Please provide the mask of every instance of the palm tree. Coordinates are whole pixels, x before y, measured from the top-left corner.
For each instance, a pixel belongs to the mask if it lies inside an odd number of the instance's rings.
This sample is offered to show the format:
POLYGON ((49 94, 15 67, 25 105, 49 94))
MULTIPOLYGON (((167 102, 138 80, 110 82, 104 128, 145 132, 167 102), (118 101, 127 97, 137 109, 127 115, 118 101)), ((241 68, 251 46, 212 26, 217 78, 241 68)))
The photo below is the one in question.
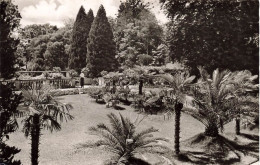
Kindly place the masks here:
POLYGON ((26 89, 22 89, 22 93, 26 104, 26 108, 24 112, 25 119, 23 120, 24 124, 23 129, 26 137, 31 136, 31 161, 32 165, 38 165, 39 151, 39 145, 40 141, 41 129, 47 129, 51 131, 56 130, 60 130, 61 126, 59 122, 63 122, 63 119, 68 120, 72 120, 74 116, 71 116, 69 112, 73 107, 69 104, 64 104, 56 100, 50 95, 53 88, 48 85, 39 86, 33 85, 26 89))
POLYGON ((199 69, 201 76, 196 85, 193 89, 193 99, 194 107, 185 108, 185 112, 188 113, 196 119, 201 122, 205 125, 205 130, 204 134, 208 136, 216 137, 219 133, 219 128, 223 129, 223 125, 228 122, 233 120, 229 118, 229 113, 231 109, 230 105, 230 101, 234 97, 232 92, 234 88, 231 78, 232 75, 230 71, 226 70, 220 72, 218 68, 213 72, 212 79, 210 79, 210 75, 200 66, 199 69))
POLYGON ((110 121, 111 128, 106 125, 102 123, 96 126, 89 129, 92 133, 101 137, 102 139, 94 143, 98 146, 104 146, 116 155, 114 160, 119 164, 121 163, 126 164, 130 163, 136 159, 134 156, 138 153, 142 154, 147 152, 150 153, 162 153, 169 148, 158 144, 157 145, 158 141, 168 141, 167 139, 161 138, 154 138, 152 133, 159 131, 157 129, 151 128, 142 131, 138 133, 136 131, 136 125, 127 118, 124 118, 120 113, 120 117, 117 117, 114 113, 107 114, 110 121))
POLYGON ((200 143, 202 149, 206 149, 205 152, 209 152, 209 156, 213 156, 217 159, 213 162, 219 161, 230 153, 230 151, 236 155, 238 160, 240 159, 241 153, 247 154, 251 152, 255 154, 257 148, 253 147, 254 143, 248 145, 240 145, 235 142, 231 141, 224 137, 219 135, 219 129, 223 131, 223 126, 231 121, 232 121, 242 114, 241 109, 242 107, 247 108, 250 98, 239 97, 236 95, 241 88, 238 88, 238 82, 235 81, 234 74, 227 70, 221 72, 217 68, 212 75, 212 79, 210 76, 203 68, 199 67, 201 77, 193 88, 192 87, 193 96, 190 101, 190 102, 194 103, 184 108, 184 112, 189 114, 199 121, 205 125, 205 130, 203 134, 196 135, 192 138, 188 139, 185 143, 189 145, 200 143), (236 106, 234 100, 238 101, 236 106))
POLYGON ((170 109, 174 109, 175 117, 175 153, 178 155, 180 151, 180 123, 181 113, 183 106, 186 102, 188 97, 188 90, 195 78, 195 76, 190 76, 188 72, 179 72, 174 75, 174 76, 168 73, 161 75, 156 76, 162 78, 165 80, 169 83, 170 89, 168 90, 170 90, 168 106, 170 109))
POLYGON ((233 112, 234 117, 236 122, 236 134, 239 135, 240 133, 240 119, 242 118, 246 118, 247 120, 250 118, 258 116, 259 103, 257 98, 254 96, 256 91, 258 93, 259 88, 259 84, 254 83, 258 77, 258 75, 252 75, 251 71, 246 70, 242 70, 244 71, 237 71, 233 73, 232 74, 232 79, 234 87, 233 93, 235 97, 233 99, 230 105, 234 107, 233 112))
MULTIPOLYGON (((232 72, 225 70, 221 72, 217 68, 213 73, 211 79, 209 74, 201 67, 199 67, 201 77, 193 90, 193 94, 194 98, 193 102, 195 107, 190 107, 185 109, 187 113, 188 113, 198 120, 204 124, 206 128, 204 134, 208 136, 216 137, 219 133, 219 128, 223 131, 223 125, 235 119, 237 124, 237 129, 239 126, 239 117, 242 113, 241 108, 246 108, 247 105, 252 104, 250 97, 243 96, 246 92, 251 91, 257 87, 257 86, 251 83, 256 78, 250 77, 244 73, 240 72, 232 72)), ((239 130, 236 131, 239 133, 239 130)))
POLYGON ((241 120, 244 121, 245 125, 245 126, 251 123, 254 123, 255 118, 259 116, 259 101, 257 97, 254 97, 249 95, 245 95, 245 96, 234 97, 232 101, 230 102, 230 106, 233 107, 229 116, 230 119, 235 119, 235 124, 236 122, 235 128, 237 136, 238 135, 240 135, 240 128, 241 120))

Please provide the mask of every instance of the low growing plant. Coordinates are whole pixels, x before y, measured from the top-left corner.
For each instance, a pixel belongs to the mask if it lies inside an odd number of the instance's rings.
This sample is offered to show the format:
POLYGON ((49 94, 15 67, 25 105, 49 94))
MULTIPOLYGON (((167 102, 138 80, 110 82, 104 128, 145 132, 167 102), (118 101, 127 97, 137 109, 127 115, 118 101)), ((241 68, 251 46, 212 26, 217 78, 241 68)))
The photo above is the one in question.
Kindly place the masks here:
POLYGON ((103 123, 101 123, 96 126, 89 129, 92 134, 100 136, 101 140, 97 141, 93 146, 103 146, 111 152, 114 153, 114 157, 112 159, 113 163, 108 164, 132 164, 137 158, 135 157, 137 153, 140 154, 148 153, 157 154, 162 154, 168 152, 170 149, 165 146, 158 144, 159 140, 160 141, 168 142, 168 139, 162 138, 157 138, 153 137, 153 133, 158 132, 158 130, 152 127, 139 132, 138 133, 136 129, 137 123, 132 122, 128 119, 119 114, 119 117, 112 113, 108 115, 110 121, 111 127, 110 127, 103 123))

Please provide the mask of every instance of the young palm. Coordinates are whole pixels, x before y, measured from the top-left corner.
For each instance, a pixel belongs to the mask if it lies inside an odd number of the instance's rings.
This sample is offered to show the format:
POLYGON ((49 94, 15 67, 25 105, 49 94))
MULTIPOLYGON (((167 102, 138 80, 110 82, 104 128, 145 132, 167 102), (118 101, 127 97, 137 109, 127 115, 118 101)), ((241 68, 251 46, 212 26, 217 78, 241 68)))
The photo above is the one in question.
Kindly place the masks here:
POLYGON ((167 139, 161 138, 154 138, 152 133, 159 131, 157 129, 151 128, 142 131, 138 133, 136 132, 136 128, 135 124, 131 122, 128 118, 124 118, 120 113, 120 117, 118 117, 112 113, 108 115, 110 122, 111 128, 104 124, 103 123, 99 124, 95 127, 91 127, 89 130, 95 135, 99 135, 102 139, 96 142, 96 145, 100 146, 104 146, 116 155, 115 158, 116 163, 121 164, 119 163, 127 164, 131 163, 131 160, 135 160, 135 154, 140 153, 140 154, 148 152, 151 153, 156 153, 165 152, 168 148, 158 144, 158 141, 167 141, 167 139), (160 151, 157 150, 160 149, 160 151))
POLYGON ((194 98, 193 102, 195 102, 194 107, 186 108, 186 112, 205 125, 205 130, 204 134, 208 136, 216 137, 219 133, 218 129, 221 128, 222 130, 224 124, 230 121, 229 114, 231 108, 229 103, 233 98, 233 91, 234 87, 231 80, 232 75, 230 71, 226 70, 221 72, 217 69, 213 72, 212 79, 210 79, 210 75, 201 67, 199 67, 201 78, 199 79, 193 92, 194 98))
POLYGON ((249 95, 245 95, 245 96, 234 97, 233 100, 230 101, 230 106, 233 107, 231 111, 230 110, 229 118, 231 119, 235 119, 235 124, 236 122, 235 128, 237 136, 238 135, 240 135, 240 129, 241 119, 245 125, 245 126, 249 125, 254 124, 255 119, 259 117, 259 101, 257 97, 254 97, 249 95))
POLYGON ((180 121, 181 113, 183 106, 187 101, 189 97, 188 94, 189 89, 193 82, 195 78, 195 76, 190 76, 189 73, 185 72, 178 72, 180 73, 176 73, 173 77, 173 75, 166 73, 168 74, 159 75, 158 77, 162 78, 168 82, 170 86, 170 93, 168 97, 169 97, 168 107, 171 109, 174 109, 175 117, 175 153, 178 155, 180 151, 180 121))
POLYGON ((256 117, 258 117, 259 111, 258 112, 259 106, 258 97, 257 99, 254 95, 256 91, 258 93, 259 88, 259 84, 256 84, 255 81, 258 77, 258 75, 252 75, 250 71, 245 70, 243 71, 239 71, 232 73, 232 79, 234 87, 233 94, 234 92, 234 97, 230 105, 234 107, 232 113, 234 119, 235 117, 236 123, 236 134, 239 135, 240 133, 240 118, 245 119, 250 122, 250 121, 256 117))
MULTIPOLYGON (((219 160, 225 157, 232 151, 236 155, 239 160, 240 156, 240 152, 246 154, 250 152, 255 152, 256 150, 254 144, 244 145, 240 145, 234 142, 229 140, 224 137, 219 135, 219 129, 223 130, 223 126, 237 117, 238 114, 243 114, 239 111, 238 107, 248 108, 243 105, 248 105, 249 98, 237 97, 237 90, 241 90, 237 86, 237 82, 234 81, 234 75, 232 72, 225 70, 221 72, 217 69, 213 72, 211 79, 209 74, 202 68, 199 68, 201 76, 201 78, 193 89, 193 99, 192 97, 193 106, 185 107, 184 111, 192 116, 199 121, 205 125, 205 130, 204 135, 200 134, 197 136, 186 141, 186 144, 193 145, 191 144, 199 143, 203 144, 201 149, 206 149, 205 152, 207 152, 212 156, 219 160), (237 105, 234 104, 234 100, 238 100, 237 105)), ((212 162, 216 163, 215 161, 212 162)))
POLYGON ((72 109, 72 106, 69 104, 64 104, 55 100, 50 94, 53 88, 48 85, 39 86, 33 85, 26 89, 22 89, 22 95, 24 96, 25 104, 24 114, 25 118, 23 121, 24 123, 23 130, 26 137, 31 136, 31 161, 32 165, 38 165, 39 151, 39 145, 40 141, 41 129, 47 129, 51 131, 56 130, 60 130, 61 126, 59 122, 63 122, 63 119, 68 120, 72 120, 73 118, 68 111, 72 109))

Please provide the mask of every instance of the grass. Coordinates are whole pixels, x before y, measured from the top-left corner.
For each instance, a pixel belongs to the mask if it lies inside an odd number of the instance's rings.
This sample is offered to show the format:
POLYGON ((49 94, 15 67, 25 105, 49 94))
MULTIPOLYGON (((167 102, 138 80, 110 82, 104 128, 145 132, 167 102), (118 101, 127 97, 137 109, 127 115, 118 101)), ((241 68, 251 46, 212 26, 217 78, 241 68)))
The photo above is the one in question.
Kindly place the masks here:
MULTIPOLYGON (((113 156, 108 152, 99 148, 91 148, 87 147, 89 142, 97 140, 97 136, 90 135, 88 128, 101 122, 105 123, 109 123, 108 119, 106 115, 112 112, 116 114, 120 112, 123 116, 127 116, 134 121, 138 115, 130 106, 119 105, 126 109, 118 111, 112 108, 105 108, 105 105, 98 104, 86 94, 81 94, 79 95, 71 95, 58 97, 60 101, 73 104, 74 108, 71 113, 75 118, 67 123, 62 123, 62 131, 51 133, 47 131, 42 131, 42 134, 40 148, 40 156, 39 160, 41 165, 76 165, 80 164, 89 165, 103 165, 106 160, 113 156)), ((141 130, 152 126, 160 130, 156 135, 157 136, 167 138, 171 141, 166 145, 173 149, 174 147, 174 119, 164 120, 162 115, 147 115, 137 128, 141 130)), ((19 159, 24 165, 30 164, 30 139, 26 139, 24 135, 21 131, 21 126, 18 131, 10 135, 10 139, 8 143, 21 149, 21 152, 15 156, 15 159, 19 159)), ((184 141, 204 131, 204 128, 202 124, 186 114, 182 114, 181 119, 181 141, 184 141)), ((158 157, 154 157, 146 154, 145 157, 140 157, 140 158, 149 160, 150 163, 155 164, 163 164, 157 162, 161 161, 158 157)), ((234 134, 234 123, 227 125, 225 130, 227 134, 234 134)), ((189 147, 181 146, 181 150, 187 151, 189 147)), ((248 162, 244 159, 249 159, 246 156, 241 162, 248 162)), ((145 117, 139 114, 139 118, 145 117)), ((176 164, 181 163, 178 160, 176 164)), ((256 138, 253 135, 251 138, 256 138)))

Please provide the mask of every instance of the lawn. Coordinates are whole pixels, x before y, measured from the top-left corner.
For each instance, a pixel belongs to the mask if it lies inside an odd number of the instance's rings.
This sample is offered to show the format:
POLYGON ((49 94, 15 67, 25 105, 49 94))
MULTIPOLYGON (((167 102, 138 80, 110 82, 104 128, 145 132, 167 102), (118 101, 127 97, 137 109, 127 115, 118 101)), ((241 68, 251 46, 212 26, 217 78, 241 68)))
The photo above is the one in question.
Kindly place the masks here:
MULTIPOLYGON (((119 111, 109 108, 105 108, 105 105, 96 104, 87 94, 81 94, 79 95, 71 95, 59 97, 59 100, 66 103, 71 103, 75 109, 70 113, 74 116, 74 120, 62 123, 62 131, 51 133, 47 131, 42 131, 40 150, 40 156, 39 160, 40 164, 45 165, 102 165, 105 161, 111 157, 111 154, 101 149, 85 148, 84 144, 90 141, 96 141, 98 136, 90 135, 88 128, 101 122, 105 123, 109 123, 108 119, 106 115, 112 112, 117 114, 120 112, 123 116, 127 116, 134 121, 138 115, 131 107, 125 106, 126 110, 119 111)), ((156 133, 156 136, 167 138, 170 140, 168 146, 173 149, 174 143, 174 119, 166 120, 165 121, 162 115, 148 115, 138 126, 138 131, 152 126, 159 129, 159 133, 156 133)), ((20 126, 19 130, 11 135, 8 143, 21 149, 21 152, 14 157, 20 160, 25 165, 30 164, 30 138, 26 139, 21 130, 22 126, 20 126)), ((188 139, 199 133, 204 132, 204 127, 202 124, 186 114, 182 114, 181 119, 181 141, 188 139)), ((226 126, 225 131, 226 134, 234 134, 234 123, 231 123, 226 126)), ((156 164, 156 157, 148 157, 143 158, 148 159, 152 162, 156 164)), ((252 159, 246 158, 240 164, 246 164, 252 159)), ((143 115, 139 115, 139 119, 143 117, 143 115)), ((181 150, 186 148, 181 146, 181 150)))

